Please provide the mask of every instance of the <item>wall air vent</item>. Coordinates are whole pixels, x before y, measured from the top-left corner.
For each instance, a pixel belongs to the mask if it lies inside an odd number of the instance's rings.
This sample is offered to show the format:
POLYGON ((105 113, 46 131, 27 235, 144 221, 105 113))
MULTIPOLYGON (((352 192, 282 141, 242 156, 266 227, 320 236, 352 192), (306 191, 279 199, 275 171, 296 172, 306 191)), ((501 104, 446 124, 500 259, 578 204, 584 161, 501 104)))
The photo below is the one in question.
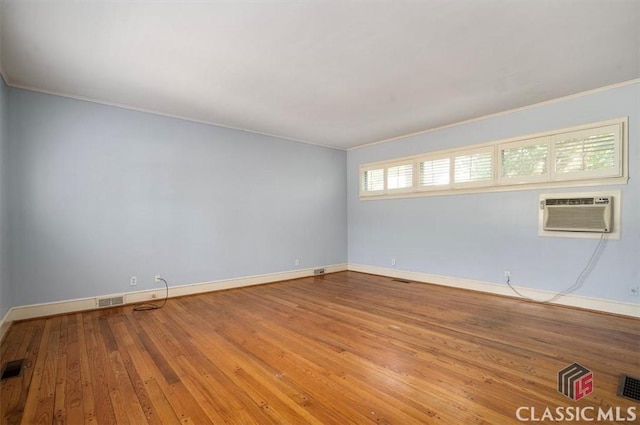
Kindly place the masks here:
POLYGON ((554 198, 543 199, 540 206, 543 211, 543 230, 549 231, 611 233, 613 228, 612 217, 613 197, 609 196, 598 196, 594 197, 554 198))
POLYGON ((97 299, 97 305, 99 308, 108 307, 119 305, 123 305, 124 303, 124 297, 122 296, 116 296, 118 297, 104 298, 97 299))

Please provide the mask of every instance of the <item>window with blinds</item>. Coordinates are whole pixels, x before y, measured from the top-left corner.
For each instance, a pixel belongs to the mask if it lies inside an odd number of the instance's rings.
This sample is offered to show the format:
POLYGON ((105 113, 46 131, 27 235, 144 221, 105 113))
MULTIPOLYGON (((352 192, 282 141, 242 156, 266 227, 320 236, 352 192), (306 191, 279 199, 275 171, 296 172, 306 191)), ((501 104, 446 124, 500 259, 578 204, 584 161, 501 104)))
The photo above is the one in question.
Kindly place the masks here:
POLYGON ((557 179, 568 179, 616 176, 621 176, 619 140, 620 136, 620 127, 614 125, 552 136, 552 144, 554 152, 554 174, 557 179))
POLYGON ((519 184, 544 181, 549 179, 549 137, 535 139, 518 142, 498 145, 499 166, 498 181, 501 184, 519 184))
POLYGON ((440 188, 444 186, 448 186, 450 183, 450 165, 451 159, 447 157, 448 158, 430 159, 421 160, 417 163, 419 164, 418 187, 424 189, 440 188))
POLYGON ((391 166, 387 168, 387 189, 389 190, 408 189, 413 187, 413 162, 408 164, 403 164, 399 165, 391 166))
POLYGON ((360 195, 375 198, 389 196, 393 197, 445 193, 508 190, 536 187, 567 187, 573 185, 627 183, 627 172, 624 160, 628 144, 626 136, 627 118, 615 120, 504 141, 498 141, 475 146, 436 152, 363 165, 360 169, 361 188, 360 195))
POLYGON ((493 178, 493 148, 491 147, 475 151, 469 151, 454 156, 454 184, 459 186, 482 185, 489 184, 493 178))
POLYGON ((362 175, 362 181, 361 192, 368 193, 373 193, 382 192, 384 189, 384 168, 365 170, 362 175))

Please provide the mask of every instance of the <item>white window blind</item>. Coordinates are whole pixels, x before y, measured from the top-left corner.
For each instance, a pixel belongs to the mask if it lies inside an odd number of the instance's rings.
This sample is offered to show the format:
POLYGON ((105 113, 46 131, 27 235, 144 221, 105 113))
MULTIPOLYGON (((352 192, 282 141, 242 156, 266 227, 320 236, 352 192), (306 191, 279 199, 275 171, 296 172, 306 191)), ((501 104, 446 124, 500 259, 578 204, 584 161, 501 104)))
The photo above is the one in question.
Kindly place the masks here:
POLYGON ((620 175, 620 130, 619 126, 607 126, 559 135, 553 138, 553 145, 555 161, 554 168, 554 174, 557 179, 574 179, 582 176, 601 177, 620 175))
POLYGON ((391 190, 413 188, 413 163, 405 164, 387 167, 387 189, 391 190))
POLYGON ((384 169, 382 168, 377 169, 365 170, 363 174, 363 178, 362 191, 366 193, 367 192, 375 192, 384 190, 384 169))
POLYGON ((513 184, 535 182, 548 180, 549 176, 549 137, 499 145, 499 182, 502 184, 513 184))
POLYGON ((360 196, 372 198, 422 196, 440 193, 460 193, 513 190, 542 187, 564 187, 582 185, 626 184, 628 179, 628 168, 625 160, 628 149, 628 142, 626 137, 627 117, 580 126, 478 145, 432 152, 406 157, 360 165, 360 196))
POLYGON ((493 148, 490 149, 484 149, 476 151, 468 151, 464 154, 456 154, 454 158, 454 184, 473 185, 491 183, 493 176, 493 148))
POLYGON ((439 159, 431 159, 419 161, 419 176, 418 185, 422 188, 428 188, 436 186, 442 186, 449 185, 450 181, 450 168, 451 158, 441 158, 439 159))

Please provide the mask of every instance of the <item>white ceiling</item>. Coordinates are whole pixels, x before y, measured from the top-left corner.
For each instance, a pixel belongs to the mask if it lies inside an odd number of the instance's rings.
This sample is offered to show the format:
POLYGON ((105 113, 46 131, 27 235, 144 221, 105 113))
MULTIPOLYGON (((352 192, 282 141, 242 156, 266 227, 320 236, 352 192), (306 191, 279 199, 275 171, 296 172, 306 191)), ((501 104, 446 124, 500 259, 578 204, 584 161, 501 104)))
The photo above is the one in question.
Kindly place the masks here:
POLYGON ((0 23, 0 66, 8 85, 76 97, 303 141, 346 149, 466 120, 640 77, 640 0, 423 0, 314 0, 116 1, 2 0, 0 23))

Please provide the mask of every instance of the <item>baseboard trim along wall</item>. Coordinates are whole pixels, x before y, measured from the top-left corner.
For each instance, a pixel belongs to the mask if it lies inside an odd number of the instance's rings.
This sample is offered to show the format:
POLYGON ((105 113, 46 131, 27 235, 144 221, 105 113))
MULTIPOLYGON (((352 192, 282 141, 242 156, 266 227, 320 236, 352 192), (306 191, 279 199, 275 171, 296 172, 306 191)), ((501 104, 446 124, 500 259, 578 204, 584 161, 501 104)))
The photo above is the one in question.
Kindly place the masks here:
MULTIPOLYGON (((165 288, 155 288, 155 289, 118 294, 102 295, 94 297, 12 307, 5 315, 0 323, 0 341, 3 337, 10 325, 14 321, 94 309, 98 308, 96 300, 104 298, 123 297, 124 305, 148 302, 157 302, 165 296, 165 288)), ((445 286, 464 289, 505 296, 518 297, 505 285, 438 275, 350 263, 324 266, 325 273, 333 273, 347 270, 445 286)), ((297 270, 184 285, 169 287, 169 298, 175 297, 256 285, 313 276, 315 268, 297 270)), ((640 304, 620 302, 568 294, 555 301, 554 304, 604 312, 640 318, 640 304)), ((520 287, 515 288, 524 295, 536 299, 547 299, 556 294, 551 292, 520 287)))
MULTIPOLYGON (((15 306, 9 309, 0 323, 0 341, 11 323, 15 321, 94 309, 98 308, 97 299, 123 297, 124 305, 134 304, 146 302, 157 302, 165 297, 166 291, 164 287, 126 293, 103 295, 92 297, 21 306, 15 306)), ((347 270, 347 264, 332 265, 289 271, 228 279, 169 287, 169 298, 202 293, 262 284, 313 276, 316 269, 323 268, 325 273, 333 273, 347 270)))
MULTIPOLYGON (((498 284, 467 279, 394 269, 349 263, 348 270, 426 283, 471 290, 498 295, 520 298, 505 284, 498 284)), ((568 294, 556 300, 552 304, 575 307, 584 309, 640 318, 640 303, 628 303, 568 294)), ((535 300, 546 300, 557 294, 553 292, 514 286, 520 293, 535 300)))
POLYGON ((5 314, 1 320, 0 323, 0 342, 2 342, 5 335, 10 326, 11 322, 9 319, 9 317, 11 313, 11 309, 9 309, 5 314))

